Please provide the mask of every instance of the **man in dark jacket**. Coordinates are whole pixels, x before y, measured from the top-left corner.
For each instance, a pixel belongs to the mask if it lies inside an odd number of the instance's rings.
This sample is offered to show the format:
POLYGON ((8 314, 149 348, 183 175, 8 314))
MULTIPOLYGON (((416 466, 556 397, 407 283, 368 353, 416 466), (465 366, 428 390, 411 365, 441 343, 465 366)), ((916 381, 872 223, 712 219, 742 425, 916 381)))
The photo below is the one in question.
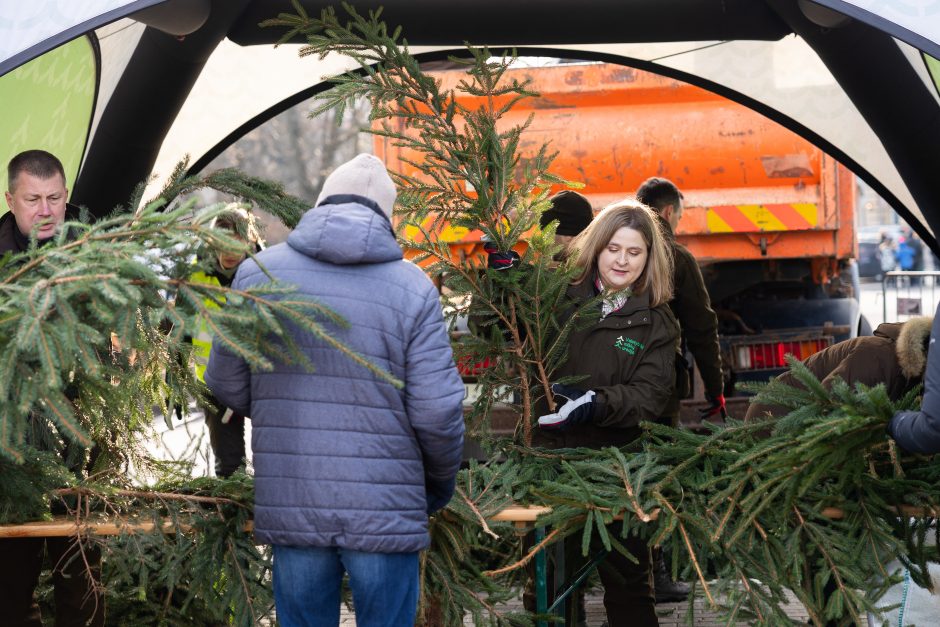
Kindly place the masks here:
MULTIPOLYGON (((927 360, 927 348, 932 318, 923 317, 912 319, 902 323, 884 323, 879 325, 872 336, 861 336, 837 343, 807 358, 803 363, 820 381, 828 389, 837 377, 852 385, 858 382, 871 387, 883 382, 889 397, 895 401, 922 382, 927 360)), ((745 420, 752 420, 767 416, 780 417, 790 411, 784 407, 772 405, 750 404, 745 420)), ((802 387, 788 370, 777 379, 794 387, 802 387)))
MULTIPOLYGON (((701 417, 726 416, 723 378, 719 344, 717 315, 711 307, 709 295, 705 287, 700 268, 689 250, 675 239, 675 231, 681 217, 683 206, 683 195, 672 182, 664 178, 653 177, 646 180, 639 188, 636 195, 638 201, 655 210, 673 247, 674 255, 674 295, 670 305, 681 327, 682 350, 691 352, 703 380, 705 396, 710 404, 701 411, 701 417)), ((677 408, 681 399, 688 395, 690 390, 687 366, 682 359, 682 372, 677 373, 677 395, 674 401, 677 408)))
MULTIPOLYGON (((54 588, 57 626, 98 626, 104 624, 104 599, 94 579, 98 579, 100 567, 100 553, 87 548, 83 559, 76 556, 74 538, 13 538, 0 540, 0 609, 3 625, 14 627, 42 627, 40 610, 34 595, 42 567, 44 552, 48 556, 54 588)), ((64 169, 58 158, 43 150, 29 150, 15 156, 8 165, 8 189, 5 195, 9 212, 0 218, 0 254, 26 252, 33 237, 39 246, 50 241, 58 232, 66 216, 68 191, 66 187, 64 169)))
POLYGON ((65 185, 65 175, 60 161, 52 154, 39 150, 30 150, 15 156, 8 165, 8 190, 5 195, 9 212, 0 219, 0 252, 24 252, 28 247, 32 236, 41 244, 50 240, 58 231, 65 218, 68 191, 65 185))
POLYGON ((348 572, 358 623, 365 625, 413 625, 418 599, 419 552, 429 546, 428 514, 445 506, 452 495, 463 449, 463 385, 455 364, 437 290, 419 267, 404 260, 390 221, 397 192, 381 160, 364 153, 336 169, 327 179, 315 207, 307 211, 287 240, 240 264, 232 287, 242 289, 267 283, 271 275, 334 311, 349 323, 348 328, 330 327, 337 340, 403 383, 399 388, 348 357, 324 339, 298 327, 291 338, 316 367, 312 373, 300 365, 276 363, 271 371, 253 371, 216 336, 204 380, 222 404, 252 418, 252 446, 255 475, 255 537, 274 546, 274 594, 280 625, 338 624, 343 573, 348 572))
MULTIPOLYGON (((681 218, 683 197, 675 185, 666 178, 650 177, 637 189, 636 200, 656 211, 669 241, 672 245, 674 257, 674 293, 670 306, 681 327, 681 353, 683 357, 676 360, 676 391, 670 411, 664 417, 663 422, 676 422, 671 416, 678 416, 680 401, 689 395, 691 389, 688 365, 684 358, 686 351, 691 352, 702 378, 708 406, 700 412, 701 418, 726 417, 717 315, 710 305, 710 300, 699 266, 689 250, 675 239, 675 231, 681 218)), ((685 583, 672 581, 659 550, 654 550, 654 585, 657 603, 683 600, 688 596, 689 588, 685 583)))
MULTIPOLYGON (((926 374, 924 392, 920 411, 897 412, 889 423, 888 432, 903 449, 916 453, 931 454, 940 452, 940 351, 933 349, 926 358, 926 374)), ((940 316, 935 314, 927 345, 933 346, 940 333, 940 316)))

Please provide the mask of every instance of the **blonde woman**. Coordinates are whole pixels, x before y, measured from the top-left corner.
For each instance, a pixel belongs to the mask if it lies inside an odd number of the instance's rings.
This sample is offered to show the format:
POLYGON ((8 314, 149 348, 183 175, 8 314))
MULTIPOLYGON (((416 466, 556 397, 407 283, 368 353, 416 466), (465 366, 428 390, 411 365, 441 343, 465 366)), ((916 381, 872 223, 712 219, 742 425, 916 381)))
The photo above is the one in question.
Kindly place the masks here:
MULTIPOLYGON (((633 201, 623 201, 605 208, 569 245, 568 255, 581 270, 567 292, 576 303, 585 303, 601 295, 597 309, 585 313, 595 320, 590 326, 578 325, 570 335, 568 359, 554 374, 554 378, 585 377, 574 386, 553 385, 557 411, 540 416, 536 444, 552 448, 625 446, 641 436, 640 421, 657 421, 667 409, 675 383, 675 360, 679 345, 679 327, 668 305, 672 292, 672 254, 653 211, 633 201)), ((639 565, 612 551, 598 569, 606 592, 604 601, 609 625, 658 626, 649 578, 650 561, 647 545, 636 538, 628 538, 624 544, 639 561, 639 565)), ((567 552, 566 569, 570 575, 583 560, 579 542, 567 552)), ((578 619, 569 615, 570 625, 578 619)))

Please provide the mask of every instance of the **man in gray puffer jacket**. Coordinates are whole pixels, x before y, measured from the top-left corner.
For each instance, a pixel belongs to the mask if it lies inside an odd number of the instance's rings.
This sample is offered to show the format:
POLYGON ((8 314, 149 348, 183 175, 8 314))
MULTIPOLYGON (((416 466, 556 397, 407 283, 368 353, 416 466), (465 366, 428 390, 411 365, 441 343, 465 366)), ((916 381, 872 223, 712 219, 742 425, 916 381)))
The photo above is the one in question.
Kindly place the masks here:
MULTIPOLYGON (((349 573, 358 625, 413 625, 418 599, 418 552, 429 545, 428 514, 446 505, 452 495, 463 448, 463 384, 456 369, 437 291, 420 268, 404 260, 390 222, 397 191, 380 159, 362 153, 331 173, 314 208, 308 210, 286 242, 257 254, 258 262, 279 281, 297 286, 301 292, 333 310, 349 322, 349 328, 330 328, 333 336, 405 384, 400 390, 311 334, 298 332, 294 340, 314 364, 315 372, 278 363, 272 371, 254 371, 216 338, 204 380, 223 404, 252 418, 252 447, 255 476, 255 534, 258 541, 273 544, 275 603, 280 625, 338 625, 343 571, 349 573)), ((270 280, 254 260, 244 261, 232 282, 236 289, 262 284, 270 280)))

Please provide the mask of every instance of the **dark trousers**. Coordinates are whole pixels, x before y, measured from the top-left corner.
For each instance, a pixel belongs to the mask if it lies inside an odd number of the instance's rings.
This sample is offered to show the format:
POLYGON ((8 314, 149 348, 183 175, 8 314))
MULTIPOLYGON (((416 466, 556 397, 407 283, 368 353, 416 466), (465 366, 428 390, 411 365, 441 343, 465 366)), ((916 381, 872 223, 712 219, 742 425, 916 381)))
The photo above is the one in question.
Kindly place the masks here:
POLYGON ((99 627, 104 625, 105 603, 103 595, 97 585, 100 581, 101 555, 97 547, 85 547, 84 557, 77 551, 74 538, 16 538, 0 539, 0 620, 0 624, 9 627, 42 627, 41 614, 35 595, 45 552, 51 569, 54 588, 55 627, 99 627))
POLYGON ((245 417, 237 413, 233 413, 227 423, 221 422, 225 411, 214 397, 209 397, 211 402, 203 407, 205 421, 209 431, 210 444, 215 460, 215 474, 219 477, 228 477, 245 464, 246 456, 245 433, 245 417))
MULTIPOLYGON (((625 547, 639 562, 635 563, 615 550, 611 551, 597 568, 604 591, 604 604, 608 622, 611 627, 629 626, 634 627, 658 627, 652 579, 650 551, 645 541, 635 537, 621 538, 622 523, 616 521, 607 527, 608 534, 622 543, 625 547)), ((570 586, 576 573, 603 549, 603 543, 596 534, 592 538, 588 556, 582 555, 580 533, 565 539, 565 580, 570 586)), ((565 611, 567 625, 575 625, 584 618, 578 615, 578 603, 569 602, 565 611)), ((549 576, 549 603, 552 598, 552 572, 549 576)), ((575 593, 569 599, 577 598, 575 593)))
MULTIPOLYGON (((610 626, 653 627, 658 626, 651 575, 650 550, 645 541, 636 537, 620 538, 622 523, 616 522, 608 526, 609 535, 621 542, 630 553, 637 559, 638 563, 633 562, 613 549, 598 567, 598 571, 604 590, 604 605, 610 626)), ((590 550, 592 555, 604 548, 596 534, 592 539, 590 550)), ((566 568, 574 573, 581 564, 566 568)), ((571 538, 580 545, 580 538, 571 538)), ((581 557, 582 563, 587 558, 581 557)))

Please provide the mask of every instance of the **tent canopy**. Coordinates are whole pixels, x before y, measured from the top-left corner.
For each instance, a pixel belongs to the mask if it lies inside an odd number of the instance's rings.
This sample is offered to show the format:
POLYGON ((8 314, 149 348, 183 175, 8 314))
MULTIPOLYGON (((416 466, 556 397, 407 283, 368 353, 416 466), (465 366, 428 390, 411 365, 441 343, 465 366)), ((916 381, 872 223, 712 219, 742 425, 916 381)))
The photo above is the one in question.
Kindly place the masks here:
MULTIPOLYGON (((576 5, 563 0, 451 0, 446 4, 434 0, 357 1, 360 12, 383 4, 385 21, 401 26, 413 52, 423 59, 439 59, 470 44, 516 47, 519 53, 615 62, 669 75, 713 90, 752 107, 810 139, 865 179, 932 244, 940 222, 940 107, 936 79, 940 72, 934 57, 940 56, 940 0, 927 2, 850 0, 586 0, 576 5)), ((272 48, 283 31, 258 26, 261 21, 293 10, 289 0, 153 0, 70 3, 0 1, 0 93, 5 74, 73 38, 87 35, 100 52, 99 79, 84 157, 71 198, 102 213, 127 200, 136 184, 152 173, 161 178, 186 153, 201 165, 249 129, 323 85, 323 78, 348 68, 348 59, 297 59, 295 44, 272 48)), ((307 12, 316 13, 331 2, 301 0, 307 12)))

